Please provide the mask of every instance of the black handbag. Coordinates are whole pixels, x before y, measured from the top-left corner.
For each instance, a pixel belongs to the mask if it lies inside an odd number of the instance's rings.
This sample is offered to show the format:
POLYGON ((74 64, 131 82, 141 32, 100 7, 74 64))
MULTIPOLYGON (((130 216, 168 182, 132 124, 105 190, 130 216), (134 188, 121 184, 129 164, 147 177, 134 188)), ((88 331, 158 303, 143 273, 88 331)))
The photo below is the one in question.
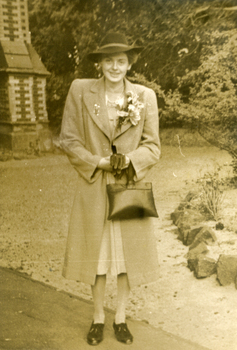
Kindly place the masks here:
POLYGON ((127 171, 127 184, 107 184, 107 190, 109 205, 109 209, 108 220, 123 220, 135 218, 152 217, 158 217, 158 214, 155 205, 152 189, 152 182, 141 182, 135 183, 133 179, 135 172, 131 163, 130 164, 127 171))

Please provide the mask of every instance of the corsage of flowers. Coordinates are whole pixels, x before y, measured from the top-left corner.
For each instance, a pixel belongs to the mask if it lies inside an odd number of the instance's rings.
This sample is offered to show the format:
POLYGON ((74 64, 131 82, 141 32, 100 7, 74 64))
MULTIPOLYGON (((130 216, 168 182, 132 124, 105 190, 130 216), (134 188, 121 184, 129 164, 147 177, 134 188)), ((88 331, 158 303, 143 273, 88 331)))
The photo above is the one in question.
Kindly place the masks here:
POLYGON ((136 94, 132 92, 127 92, 125 95, 125 99, 123 100, 124 99, 119 100, 116 102, 117 114, 119 116, 118 120, 118 124, 117 127, 119 128, 123 125, 127 124, 128 121, 130 121, 132 125, 136 126, 140 120, 141 118, 140 113, 143 108, 144 108, 144 104, 139 101, 139 96, 136 94))

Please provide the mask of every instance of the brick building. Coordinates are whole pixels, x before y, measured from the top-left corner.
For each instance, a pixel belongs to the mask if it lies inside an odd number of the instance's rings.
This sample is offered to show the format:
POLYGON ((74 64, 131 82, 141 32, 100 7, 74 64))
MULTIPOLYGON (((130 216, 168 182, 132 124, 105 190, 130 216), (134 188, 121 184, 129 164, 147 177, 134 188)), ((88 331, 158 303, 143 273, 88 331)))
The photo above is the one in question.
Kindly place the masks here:
POLYGON ((31 44, 31 40, 29 28, 27 0, 0 0, 0 148, 6 148, 12 150, 27 150, 30 146, 37 144, 42 151, 50 150, 52 146, 50 132, 48 126, 48 118, 46 108, 46 98, 45 94, 46 78, 49 73, 44 66, 35 50, 31 44))

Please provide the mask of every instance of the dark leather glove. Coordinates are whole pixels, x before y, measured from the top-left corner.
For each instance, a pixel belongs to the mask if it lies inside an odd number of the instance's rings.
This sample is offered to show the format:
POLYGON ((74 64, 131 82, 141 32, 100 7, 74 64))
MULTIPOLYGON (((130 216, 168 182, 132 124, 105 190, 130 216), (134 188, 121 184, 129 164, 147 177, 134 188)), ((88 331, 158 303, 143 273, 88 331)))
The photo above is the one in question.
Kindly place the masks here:
POLYGON ((115 170, 116 172, 117 173, 121 173, 121 170, 125 167, 126 163, 126 158, 124 154, 117 153, 119 154, 115 154, 111 155, 110 160, 110 164, 112 167, 114 172, 115 170))

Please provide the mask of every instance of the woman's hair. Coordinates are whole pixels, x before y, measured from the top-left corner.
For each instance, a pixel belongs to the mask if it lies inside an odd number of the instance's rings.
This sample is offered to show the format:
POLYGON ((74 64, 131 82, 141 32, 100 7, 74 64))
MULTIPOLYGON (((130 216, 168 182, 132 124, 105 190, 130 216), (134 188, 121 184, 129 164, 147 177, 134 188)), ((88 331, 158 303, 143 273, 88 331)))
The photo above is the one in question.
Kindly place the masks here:
MULTIPOLYGON (((129 64, 131 65, 135 63, 136 63, 137 59, 138 59, 138 55, 135 51, 131 50, 126 52, 123 52, 127 55, 129 64)), ((99 54, 97 59, 98 63, 100 63, 102 59, 102 58, 106 56, 106 54, 99 54)))
POLYGON ((128 58, 129 64, 131 64, 131 65, 135 63, 136 63, 136 62, 138 58, 138 54, 134 51, 130 50, 132 51, 125 52, 128 58))

